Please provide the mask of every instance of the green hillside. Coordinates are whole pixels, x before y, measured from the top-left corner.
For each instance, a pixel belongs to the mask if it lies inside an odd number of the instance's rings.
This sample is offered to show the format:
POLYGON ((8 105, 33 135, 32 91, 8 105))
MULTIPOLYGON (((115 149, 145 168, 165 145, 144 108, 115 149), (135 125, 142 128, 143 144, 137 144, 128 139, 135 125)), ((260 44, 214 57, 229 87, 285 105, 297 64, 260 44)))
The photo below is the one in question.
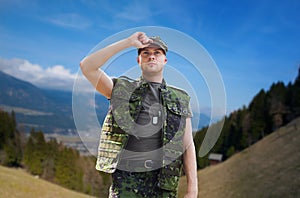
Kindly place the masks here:
MULTIPOLYGON (((248 198, 258 197, 262 198, 267 197, 279 197, 292 198, 300 196, 300 155, 299 151, 300 139, 300 117, 287 125, 281 128, 247 149, 233 156, 226 161, 218 165, 208 167, 198 172, 199 186, 199 197, 204 198, 231 198, 242 197, 248 198)), ((45 198, 60 197, 91 197, 86 195, 71 191, 30 175, 21 169, 6 168, 0 165, 0 195, 4 197, 20 197, 24 198, 31 197, 41 197, 45 198)), ((181 178, 179 197, 183 197, 184 192, 186 188, 186 178, 181 178)))
POLYGON ((92 197, 87 195, 78 193, 61 187, 52 183, 46 181, 42 179, 39 179, 25 172, 24 170, 20 169, 7 168, 0 165, 0 197, 19 198, 71 198, 69 197, 76 198, 85 198, 92 197))
MULTIPOLYGON (((222 163, 217 165, 208 167, 198 172, 199 190, 199 197, 204 198, 265 198, 269 197, 276 198, 293 198, 300 197, 300 154, 299 150, 300 140, 300 118, 297 118, 284 127, 282 127, 273 133, 267 136, 255 144, 239 153, 222 163)), ((182 177, 180 185, 180 197, 182 197, 186 188, 186 178, 182 177)))

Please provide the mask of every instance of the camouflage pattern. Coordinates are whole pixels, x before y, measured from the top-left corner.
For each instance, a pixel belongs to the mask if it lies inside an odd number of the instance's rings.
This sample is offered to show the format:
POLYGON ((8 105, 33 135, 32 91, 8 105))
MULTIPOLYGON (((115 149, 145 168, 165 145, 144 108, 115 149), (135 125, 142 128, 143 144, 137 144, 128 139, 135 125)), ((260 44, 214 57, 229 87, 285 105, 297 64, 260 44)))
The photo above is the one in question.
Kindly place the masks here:
MULTIPOLYGON (((147 90, 148 84, 142 77, 138 80, 133 80, 126 77, 121 77, 114 80, 114 86, 112 94, 112 98, 110 104, 110 108, 103 125, 101 133, 96 169, 102 171, 109 173, 113 173, 116 171, 120 154, 128 139, 128 134, 134 131, 135 121, 137 118, 142 107, 142 101, 143 95, 147 90)), ((189 108, 189 102, 190 98, 186 92, 177 88, 165 85, 167 84, 163 80, 163 85, 160 90, 162 101, 162 105, 164 109, 163 115, 166 115, 163 125, 163 153, 162 166, 159 170, 157 177, 158 182, 157 185, 162 189, 173 191, 177 191, 178 183, 181 174, 183 163, 182 156, 183 152, 183 140, 182 140, 185 128, 185 121, 186 117, 191 117, 191 112, 189 108)))
POLYGON ((111 173, 115 172, 118 162, 119 158, 118 157, 124 146, 128 138, 128 134, 124 133, 124 131, 119 128, 116 123, 113 122, 113 118, 111 106, 110 107, 108 113, 105 119, 102 127, 100 140, 98 150, 98 154, 96 166, 96 169, 107 173, 111 173))
MULTIPOLYGON (((161 39, 159 36, 152 36, 148 38, 151 39, 153 42, 148 46, 146 47, 150 47, 152 46, 161 48, 164 52, 164 54, 166 54, 168 50, 168 47, 166 43, 162 40, 161 39)), ((140 54, 141 50, 145 48, 139 48, 138 50, 138 54, 140 54)))
POLYGON ((151 198, 177 198, 177 191, 170 191, 159 188, 157 184, 158 180, 157 176, 159 172, 158 170, 154 171, 144 172, 131 172, 116 170, 112 175, 113 184, 109 190, 109 198, 146 198, 144 197, 151 198))

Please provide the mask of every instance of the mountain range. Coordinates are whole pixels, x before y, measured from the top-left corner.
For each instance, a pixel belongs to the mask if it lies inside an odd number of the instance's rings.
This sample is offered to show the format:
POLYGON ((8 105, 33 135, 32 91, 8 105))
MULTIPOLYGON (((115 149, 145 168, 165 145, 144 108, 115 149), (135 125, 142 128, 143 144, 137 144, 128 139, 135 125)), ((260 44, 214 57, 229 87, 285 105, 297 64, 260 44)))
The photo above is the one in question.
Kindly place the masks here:
MULTIPOLYGON (((28 82, 16 78, 0 71, 0 108, 9 112, 14 111, 19 128, 27 132, 34 128, 42 131, 45 133, 58 133, 64 135, 73 135, 76 133, 76 129, 73 118, 72 109, 72 92, 70 91, 52 90, 39 88, 28 82)), ((103 113, 97 111, 108 108, 107 100, 100 97, 96 97, 98 105, 102 108, 95 108, 100 116, 98 120, 103 119, 103 113)))
MULTIPOLYGON (((14 111, 19 129, 28 132, 33 128, 36 130, 40 130, 49 134, 54 133, 62 135, 76 135, 77 133, 72 110, 72 91, 52 90, 40 88, 28 82, 16 78, 1 71, 0 72, 0 108, 9 112, 14 111)), ((94 105, 88 102, 80 109, 85 109, 90 108, 89 106, 93 105, 99 122, 101 125, 106 114, 109 104, 107 99, 96 93, 94 105)), ((209 124, 210 118, 204 114, 194 113, 193 121, 195 130, 199 129, 209 124)))

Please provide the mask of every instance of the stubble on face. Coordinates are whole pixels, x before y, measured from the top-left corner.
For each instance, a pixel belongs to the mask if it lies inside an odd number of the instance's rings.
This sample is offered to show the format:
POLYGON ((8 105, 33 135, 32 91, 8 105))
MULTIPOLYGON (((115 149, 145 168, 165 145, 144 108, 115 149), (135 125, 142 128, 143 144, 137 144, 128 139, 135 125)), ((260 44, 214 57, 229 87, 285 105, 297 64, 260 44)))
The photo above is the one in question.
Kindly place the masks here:
POLYGON ((166 64, 167 60, 165 55, 161 49, 159 48, 154 48, 150 47, 152 48, 146 48, 146 49, 141 51, 138 58, 138 62, 141 68, 142 72, 144 76, 156 76, 154 75, 162 76, 164 65, 166 64))

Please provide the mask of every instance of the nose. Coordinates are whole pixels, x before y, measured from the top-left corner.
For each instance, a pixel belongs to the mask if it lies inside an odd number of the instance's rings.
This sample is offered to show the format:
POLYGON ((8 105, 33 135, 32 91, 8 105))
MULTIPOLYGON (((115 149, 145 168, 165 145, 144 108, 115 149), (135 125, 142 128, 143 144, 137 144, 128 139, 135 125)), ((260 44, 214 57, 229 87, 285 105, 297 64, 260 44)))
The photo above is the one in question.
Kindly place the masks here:
POLYGON ((149 54, 149 59, 153 60, 154 58, 155 60, 155 56, 154 53, 150 53, 152 54, 149 54))

